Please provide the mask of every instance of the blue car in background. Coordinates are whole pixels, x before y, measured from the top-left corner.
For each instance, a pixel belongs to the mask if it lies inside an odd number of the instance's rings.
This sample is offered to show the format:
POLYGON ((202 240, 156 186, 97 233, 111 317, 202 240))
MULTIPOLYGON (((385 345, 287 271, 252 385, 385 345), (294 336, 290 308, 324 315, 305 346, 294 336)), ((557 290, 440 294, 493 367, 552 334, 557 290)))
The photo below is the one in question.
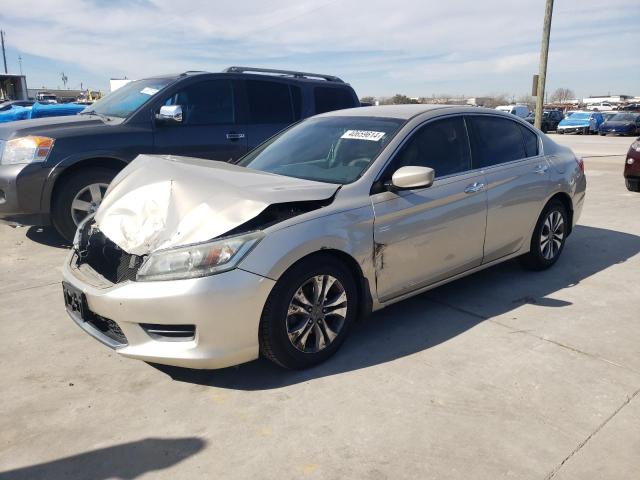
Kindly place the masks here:
POLYGON ((600 135, 614 134, 621 135, 631 135, 635 136, 640 135, 640 114, 636 113, 617 113, 605 121, 599 128, 600 135))
POLYGON ((601 113, 588 111, 580 111, 572 113, 570 116, 564 118, 558 125, 557 132, 559 134, 569 133, 588 134, 597 133, 601 124, 603 123, 604 119, 601 113))

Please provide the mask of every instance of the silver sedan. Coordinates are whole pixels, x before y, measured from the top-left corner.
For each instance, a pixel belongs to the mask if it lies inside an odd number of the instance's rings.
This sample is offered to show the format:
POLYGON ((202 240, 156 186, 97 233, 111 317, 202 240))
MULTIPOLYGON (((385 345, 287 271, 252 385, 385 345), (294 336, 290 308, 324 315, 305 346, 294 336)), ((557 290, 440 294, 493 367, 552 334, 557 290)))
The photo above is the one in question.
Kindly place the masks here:
POLYGON ((196 368, 222 368, 264 356, 286 368, 305 368, 325 360, 340 347, 356 319, 391 304, 517 256, 525 268, 539 270, 551 267, 558 259, 582 209, 586 187, 582 161, 571 152, 515 116, 478 108, 410 105, 343 110, 312 117, 281 132, 234 164, 179 157, 140 156, 113 180, 97 213, 80 225, 72 251, 65 264, 63 290, 68 313, 83 330, 124 356, 164 364, 196 368))

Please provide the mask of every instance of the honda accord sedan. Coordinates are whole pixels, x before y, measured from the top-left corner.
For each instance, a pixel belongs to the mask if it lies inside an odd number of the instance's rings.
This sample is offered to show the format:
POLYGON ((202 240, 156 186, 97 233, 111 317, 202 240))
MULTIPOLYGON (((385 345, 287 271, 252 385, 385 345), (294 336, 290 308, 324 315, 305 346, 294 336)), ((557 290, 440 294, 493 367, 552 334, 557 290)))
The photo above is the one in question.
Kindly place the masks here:
POLYGON ((286 368, 305 368, 326 360, 341 346, 356 319, 404 299, 515 257, 528 269, 539 270, 551 267, 559 258, 582 209, 586 187, 582 160, 521 119, 494 110, 466 107, 407 105, 348 109, 311 117, 281 132, 233 164, 183 157, 141 155, 120 173, 111 184, 97 213, 80 224, 71 253, 65 264, 63 290, 68 314, 82 329, 123 356, 158 363, 195 368, 223 368, 263 356, 286 368))

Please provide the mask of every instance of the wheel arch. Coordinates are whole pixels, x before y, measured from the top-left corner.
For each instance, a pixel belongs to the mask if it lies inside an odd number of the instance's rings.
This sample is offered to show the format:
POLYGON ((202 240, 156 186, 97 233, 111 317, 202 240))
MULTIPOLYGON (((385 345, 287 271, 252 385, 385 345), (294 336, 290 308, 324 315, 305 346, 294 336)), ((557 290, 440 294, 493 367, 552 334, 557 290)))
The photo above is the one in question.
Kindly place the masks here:
POLYGON ((351 255, 345 251, 333 248, 324 248, 307 254, 298 259, 286 268, 283 275, 301 262, 316 257, 331 257, 338 260, 343 264, 353 273, 358 295, 358 318, 363 318, 368 316, 373 310, 373 301, 370 284, 357 260, 351 255))
POLYGON ((65 165, 61 164, 57 165, 49 176, 47 184, 48 188, 43 192, 43 196, 41 200, 42 206, 46 211, 51 211, 55 197, 59 189, 69 177, 81 170, 91 168, 104 168, 113 170, 117 172, 121 170, 129 164, 126 161, 115 157, 103 156, 97 156, 75 161, 74 163, 65 165))
POLYGON ((568 217, 568 224, 569 226, 567 236, 572 233, 574 211, 573 206, 573 202, 569 194, 565 192, 557 192, 550 197, 545 204, 543 211, 551 201, 556 200, 562 202, 565 207, 567 211, 568 217))

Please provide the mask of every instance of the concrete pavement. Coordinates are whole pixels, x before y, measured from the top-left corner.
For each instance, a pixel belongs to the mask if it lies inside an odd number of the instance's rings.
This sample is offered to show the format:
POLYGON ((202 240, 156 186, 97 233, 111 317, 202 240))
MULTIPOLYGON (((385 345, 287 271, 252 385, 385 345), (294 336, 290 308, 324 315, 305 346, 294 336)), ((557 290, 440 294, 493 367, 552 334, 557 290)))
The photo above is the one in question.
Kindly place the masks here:
POLYGON ((60 291, 60 267, 66 251, 50 230, 0 228, 0 377, 3 383, 0 405, 0 479, 41 479, 323 478, 407 479, 411 478, 624 479, 640 476, 640 323, 638 317, 640 254, 640 194, 627 193, 622 177, 623 155, 633 139, 552 135, 561 143, 572 145, 585 157, 589 186, 584 213, 556 267, 538 274, 521 270, 515 261, 498 266, 383 310, 357 326, 339 353, 324 365, 302 372, 286 372, 263 360, 220 371, 193 371, 153 366, 121 358, 82 332, 66 317, 60 291))

